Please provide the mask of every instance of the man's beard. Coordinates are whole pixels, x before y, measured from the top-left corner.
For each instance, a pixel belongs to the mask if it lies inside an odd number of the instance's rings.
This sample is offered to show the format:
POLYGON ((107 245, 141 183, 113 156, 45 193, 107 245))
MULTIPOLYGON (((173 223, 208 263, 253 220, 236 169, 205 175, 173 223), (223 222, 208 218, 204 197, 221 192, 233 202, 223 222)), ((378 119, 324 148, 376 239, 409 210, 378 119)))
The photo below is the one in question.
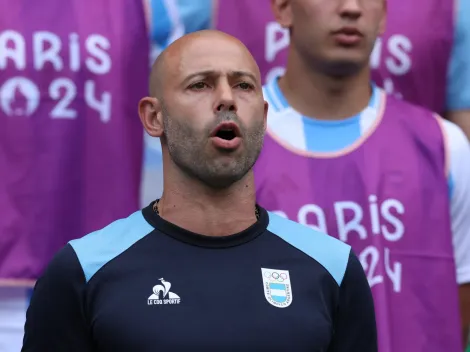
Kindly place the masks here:
POLYGON ((197 179, 210 188, 220 189, 227 188, 244 177, 252 168, 260 154, 263 143, 264 135, 264 127, 262 119, 248 130, 240 121, 237 115, 233 112, 226 111, 218 114, 216 120, 208 126, 201 132, 195 133, 190 126, 170 117, 167 110, 163 108, 162 110, 164 123, 164 138, 168 148, 170 156, 173 161, 187 176, 197 179), (223 163, 218 157, 221 155, 216 154, 212 156, 207 152, 207 144, 210 143, 210 134, 220 123, 226 121, 233 121, 239 126, 243 139, 242 153, 235 151, 229 163, 223 163))

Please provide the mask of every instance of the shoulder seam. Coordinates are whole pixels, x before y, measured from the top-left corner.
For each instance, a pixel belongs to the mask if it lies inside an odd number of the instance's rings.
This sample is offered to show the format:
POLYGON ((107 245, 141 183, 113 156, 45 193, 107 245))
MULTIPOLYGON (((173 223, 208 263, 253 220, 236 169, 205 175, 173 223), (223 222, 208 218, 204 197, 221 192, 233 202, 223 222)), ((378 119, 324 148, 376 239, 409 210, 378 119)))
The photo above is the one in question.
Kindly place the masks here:
MULTIPOLYGON (((105 270, 107 266, 116 260, 128 251, 132 249, 133 245, 134 246, 147 237, 155 230, 153 230, 135 242, 125 250, 120 253, 102 265, 86 282, 86 284, 88 284, 100 273, 104 270, 105 270)), ((83 267, 82 270, 83 272, 83 267)))
POLYGON ((75 256, 75 260, 77 261, 80 268, 83 279, 85 286, 89 283, 88 282, 86 278, 86 275, 81 264, 80 260, 79 260, 77 252, 76 252, 74 247, 69 243, 67 243, 66 246, 70 246, 75 256))
POLYGON ((137 211, 126 218, 120 219, 115 221, 104 228, 91 233, 83 237, 69 242, 74 251, 85 274, 86 282, 89 282, 96 273, 109 262, 121 254, 125 252, 135 244, 154 231, 154 227, 149 224, 144 217, 142 211, 137 211))
POLYGON ((323 264, 313 257, 304 252, 300 249, 296 247, 283 238, 278 236, 278 235, 268 230, 270 232, 280 240, 287 244, 291 247, 300 252, 305 256, 318 263, 333 281, 337 287, 341 287, 342 284, 344 280, 344 276, 346 272, 348 264, 346 266, 343 274, 343 278, 339 284, 335 278, 334 278, 332 274, 323 264))
POLYGON ((268 212, 269 218, 269 222, 267 230, 284 241, 320 264, 340 286, 344 276, 349 260, 351 249, 350 245, 326 234, 270 212, 268 212), (280 234, 273 230, 273 226, 280 226, 279 223, 273 225, 273 220, 283 222, 287 226, 286 230, 297 232, 291 235, 280 234), (328 250, 332 250, 336 253, 332 253, 328 250), (308 236, 312 236, 310 241, 308 236))

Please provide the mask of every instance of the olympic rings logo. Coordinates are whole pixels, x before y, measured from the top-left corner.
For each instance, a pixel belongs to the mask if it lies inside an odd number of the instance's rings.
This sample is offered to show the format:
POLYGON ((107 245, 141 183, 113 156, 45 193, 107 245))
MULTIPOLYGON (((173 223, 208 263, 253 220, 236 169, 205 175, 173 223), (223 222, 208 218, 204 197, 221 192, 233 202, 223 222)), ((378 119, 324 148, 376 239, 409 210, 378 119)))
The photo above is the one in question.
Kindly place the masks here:
POLYGON ((264 274, 265 278, 268 279, 274 280, 280 282, 282 282, 286 280, 287 279, 287 275, 286 273, 282 273, 280 274, 274 271, 275 272, 271 272, 267 271, 264 274))

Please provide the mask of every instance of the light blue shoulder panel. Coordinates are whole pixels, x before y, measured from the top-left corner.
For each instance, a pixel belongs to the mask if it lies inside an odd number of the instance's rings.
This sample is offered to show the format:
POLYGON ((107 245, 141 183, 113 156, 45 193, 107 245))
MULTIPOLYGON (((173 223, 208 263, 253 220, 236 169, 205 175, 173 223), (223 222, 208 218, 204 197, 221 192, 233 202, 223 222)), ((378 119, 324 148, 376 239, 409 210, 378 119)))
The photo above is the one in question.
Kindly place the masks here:
POLYGON ((307 226, 302 225, 275 214, 268 212, 269 216, 269 224, 267 230, 281 238, 288 243, 312 258, 322 265, 332 276, 340 286, 348 264, 351 247, 345 243, 324 233, 315 230, 307 226))
POLYGON ((154 229, 144 218, 141 211, 137 211, 128 217, 114 222, 102 229, 91 233, 79 239, 73 240, 69 242, 75 251, 84 272, 87 282, 107 263, 125 251, 135 243, 153 231, 154 229))

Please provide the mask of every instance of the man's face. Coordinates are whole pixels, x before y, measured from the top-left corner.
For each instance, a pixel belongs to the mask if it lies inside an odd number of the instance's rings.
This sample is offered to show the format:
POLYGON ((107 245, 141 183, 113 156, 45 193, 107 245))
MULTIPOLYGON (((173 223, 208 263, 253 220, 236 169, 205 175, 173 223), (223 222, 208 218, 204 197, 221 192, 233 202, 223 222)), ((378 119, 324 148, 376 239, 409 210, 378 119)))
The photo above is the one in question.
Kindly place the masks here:
POLYGON ((325 66, 325 69, 345 69, 347 75, 348 67, 353 71, 366 66, 369 61, 369 57, 377 37, 385 30, 386 0, 273 0, 280 14, 284 11, 285 21, 284 26, 291 29, 292 43, 301 54, 311 62, 315 62, 325 66), (280 6, 284 3, 284 8, 280 6))
POLYGON ((213 188, 224 188, 241 179, 252 168, 262 148, 266 119, 267 108, 263 98, 258 69, 249 54, 236 43, 215 36, 211 38, 199 38, 186 46, 179 57, 169 58, 178 62, 169 64, 173 69, 165 74, 166 78, 161 101, 164 126, 164 138, 173 162, 187 174, 198 179, 213 188), (217 131, 222 124, 225 131, 217 131))

